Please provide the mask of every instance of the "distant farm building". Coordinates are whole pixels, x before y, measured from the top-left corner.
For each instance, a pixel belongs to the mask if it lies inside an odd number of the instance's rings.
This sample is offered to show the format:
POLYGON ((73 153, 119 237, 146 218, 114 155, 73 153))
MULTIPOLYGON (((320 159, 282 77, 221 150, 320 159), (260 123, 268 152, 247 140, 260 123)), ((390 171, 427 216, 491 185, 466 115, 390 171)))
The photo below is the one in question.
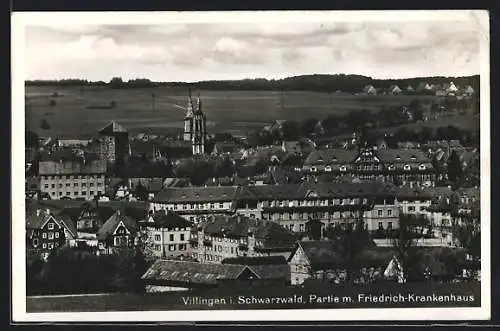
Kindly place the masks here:
POLYGON ((376 95, 377 93, 377 92, 376 88, 372 85, 368 85, 364 87, 363 92, 365 94, 372 95, 376 95))
POLYGON ((391 85, 388 90, 387 93, 390 94, 395 95, 399 95, 402 91, 399 87, 398 85, 391 85))

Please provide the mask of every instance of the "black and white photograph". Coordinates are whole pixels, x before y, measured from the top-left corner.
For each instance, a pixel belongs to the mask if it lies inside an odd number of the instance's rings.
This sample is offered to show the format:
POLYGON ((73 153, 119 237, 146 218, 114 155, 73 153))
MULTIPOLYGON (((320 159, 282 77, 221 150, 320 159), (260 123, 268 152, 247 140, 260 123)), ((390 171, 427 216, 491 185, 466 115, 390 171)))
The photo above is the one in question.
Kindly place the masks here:
POLYGON ((14 321, 121 321, 289 321, 484 320, 490 318, 490 160, 489 14, 485 11, 272 11, 268 12, 106 12, 13 13, 12 20, 12 166, 12 271, 13 315, 14 321))

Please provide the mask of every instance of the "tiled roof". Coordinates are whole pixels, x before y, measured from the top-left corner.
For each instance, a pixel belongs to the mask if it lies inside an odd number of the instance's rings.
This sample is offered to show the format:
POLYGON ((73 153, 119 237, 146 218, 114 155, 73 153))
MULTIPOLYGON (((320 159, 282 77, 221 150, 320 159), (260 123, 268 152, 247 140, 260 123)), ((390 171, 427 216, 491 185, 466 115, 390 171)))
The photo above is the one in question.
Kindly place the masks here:
POLYGON ((402 186, 404 187, 399 187, 395 188, 396 197, 399 199, 431 199, 432 195, 428 192, 421 190, 423 189, 417 188, 411 188, 407 186, 402 186))
POLYGON ((159 211, 155 212, 152 216, 153 222, 147 221, 141 223, 146 226, 151 226, 165 228, 169 229, 178 228, 186 228, 190 227, 194 224, 189 221, 175 213, 169 210, 170 211, 159 211))
POLYGON ((225 201, 233 200, 236 189, 234 186, 218 186, 216 187, 186 187, 166 188, 161 191, 155 196, 154 201, 159 202, 170 202, 174 203, 179 202, 198 202, 205 201, 209 202, 225 201))
POLYGON ((109 122, 106 126, 99 130, 99 133, 103 134, 118 133, 126 133, 127 131, 125 128, 114 121, 109 122))
POLYGON ((250 266, 238 264, 206 264, 188 261, 162 260, 157 260, 146 272, 141 278, 146 281, 161 281, 183 283, 214 285, 220 280, 236 280, 246 269, 253 273, 258 279, 288 279, 290 276, 290 268, 287 264, 281 265, 254 265, 250 266))
POLYGON ((102 225, 97 234, 97 238, 103 241, 107 239, 116 229, 122 221, 124 225, 130 232, 134 233, 137 228, 136 220, 130 216, 126 215, 120 211, 117 211, 102 225))
POLYGON ((197 284, 208 284, 215 285, 218 280, 235 280, 247 267, 243 265, 211 264, 204 264, 196 262, 167 260, 157 260, 146 272, 142 277, 143 280, 153 280, 158 281, 158 280, 197 284))
POLYGON ((303 164, 309 165, 318 164, 344 164, 353 162, 357 155, 358 152, 344 149, 320 149, 318 150, 313 150, 309 155, 303 164))
POLYGON ((394 195, 394 186, 388 183, 384 183, 371 181, 356 183, 343 182, 325 183, 313 183, 307 182, 300 184, 268 185, 241 187, 237 196, 241 199, 302 199, 310 195, 316 195, 320 197, 364 197, 381 196, 394 195))
POLYGON ((76 229, 74 222, 67 216, 63 215, 56 215, 52 212, 48 213, 44 210, 40 210, 39 215, 34 209, 26 218, 26 229, 30 230, 35 229, 40 229, 46 222, 49 218, 53 218, 56 223, 60 226, 64 227, 74 236, 78 235, 76 229))
POLYGON ((213 236, 225 236, 235 238, 243 238, 252 233, 257 240, 262 242, 263 248, 267 249, 278 248, 292 248, 295 243, 295 239, 294 234, 277 223, 269 221, 259 220, 238 215, 234 216, 220 215, 213 215, 208 218, 203 225, 203 229, 206 234, 213 236))
POLYGON ((282 256, 263 256, 251 257, 240 257, 227 258, 222 261, 222 264, 231 264, 252 265, 274 265, 287 264, 286 259, 282 256))
POLYGON ((61 162, 51 161, 45 161, 39 162, 39 175, 52 175, 59 174, 57 175, 72 174, 102 174, 106 173, 107 165, 105 160, 93 160, 88 162, 76 161, 59 161, 61 162))

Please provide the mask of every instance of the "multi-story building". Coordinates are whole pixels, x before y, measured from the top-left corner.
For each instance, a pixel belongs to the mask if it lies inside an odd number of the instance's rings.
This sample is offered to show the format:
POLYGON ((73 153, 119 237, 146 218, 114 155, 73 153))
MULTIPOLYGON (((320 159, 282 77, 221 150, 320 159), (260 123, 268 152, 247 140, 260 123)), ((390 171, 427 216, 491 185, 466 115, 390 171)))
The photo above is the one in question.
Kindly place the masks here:
POLYGON ((221 263, 224 259, 241 256, 246 256, 250 257, 259 256, 283 256, 287 258, 293 249, 296 241, 293 233, 274 222, 254 219, 239 215, 230 216, 226 215, 214 215, 208 217, 200 223, 198 228, 191 233, 191 245, 192 257, 203 263, 221 263))
POLYGON ((39 252, 43 255, 47 255, 52 251, 66 244, 70 244, 77 236, 76 228, 69 218, 62 216, 54 215, 50 209, 40 210, 42 209, 36 209, 26 217, 26 248, 29 250, 35 250, 39 252))
POLYGON ((49 194, 52 200, 67 198, 71 199, 82 198, 86 200, 90 200, 99 195, 105 193, 106 179, 106 169, 107 171, 106 161, 102 160, 75 159, 69 160, 47 161, 40 161, 39 166, 40 184, 40 188, 42 192, 49 194))
POLYGON ((113 253, 117 249, 135 247, 139 246, 141 243, 140 233, 138 225, 137 219, 131 215, 128 215, 124 210, 118 209, 101 227, 97 233, 97 237, 99 244, 99 251, 106 254, 113 253))
POLYGON ((189 254, 190 235, 193 224, 182 217, 171 211, 160 210, 155 213, 151 213, 146 221, 140 222, 140 226, 143 239, 144 254, 149 257, 160 258, 169 258, 182 256, 187 257, 189 254))
POLYGON ((374 180, 386 182, 393 182, 399 186, 403 185, 416 186, 435 186, 435 170, 430 160, 423 151, 415 149, 375 149, 372 147, 362 147, 358 151, 342 149, 325 149, 315 150, 311 152, 305 161, 301 170, 310 177, 314 177, 318 175, 327 173, 335 177, 341 177, 347 175, 351 175, 362 180, 374 180))
POLYGON ((362 183, 309 183, 266 186, 242 187, 239 192, 235 207, 236 212, 252 217, 276 222, 294 232, 306 232, 307 222, 312 219, 321 221, 323 229, 330 225, 341 225, 354 222, 359 219, 363 220, 366 228, 370 231, 381 229, 395 229, 399 227, 399 209, 396 204, 394 189, 393 185, 376 182, 364 182, 362 183))
POLYGON ((150 204, 150 211, 155 212, 159 210, 170 210, 193 222, 199 217, 214 214, 230 214, 234 213, 233 206, 233 200, 235 199, 238 188, 235 186, 220 186, 216 187, 186 187, 166 188, 161 191, 155 196, 150 204))
POLYGON ((294 232, 306 232, 306 222, 312 219, 321 221, 324 227, 330 225, 352 223, 362 217, 368 230, 398 228, 399 209, 396 205, 394 187, 389 184, 374 182, 362 183, 326 183, 320 184, 312 183, 273 185, 228 187, 195 187, 166 189, 160 192, 150 205, 150 210, 154 212, 158 210, 171 210, 191 221, 196 222, 201 217, 211 215, 227 215, 240 214, 255 219, 274 221, 294 232))

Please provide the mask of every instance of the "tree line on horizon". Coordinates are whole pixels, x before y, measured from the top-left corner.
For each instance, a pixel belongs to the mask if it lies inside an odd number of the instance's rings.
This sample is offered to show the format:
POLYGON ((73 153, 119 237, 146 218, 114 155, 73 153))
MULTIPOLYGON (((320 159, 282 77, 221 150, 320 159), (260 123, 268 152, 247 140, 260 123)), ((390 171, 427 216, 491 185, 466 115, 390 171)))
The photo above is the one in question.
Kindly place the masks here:
POLYGON ((353 93, 362 91, 365 86, 370 84, 378 88, 388 88, 392 85, 397 85, 403 89, 410 85, 415 89, 420 83, 425 82, 432 84, 446 84, 452 81, 459 86, 471 85, 475 90, 479 90, 479 75, 460 77, 446 77, 442 76, 432 77, 422 77, 399 79, 377 79, 360 75, 346 75, 342 74, 332 75, 322 75, 317 74, 290 77, 281 79, 267 79, 263 78, 235 80, 211 80, 195 82, 156 82, 142 78, 125 81, 118 77, 112 78, 109 82, 78 79, 44 80, 34 80, 26 81, 25 86, 71 86, 90 87, 97 86, 117 89, 128 88, 143 88, 166 87, 186 88, 210 90, 262 90, 291 91, 296 90, 325 92, 332 93, 338 91, 353 93))

